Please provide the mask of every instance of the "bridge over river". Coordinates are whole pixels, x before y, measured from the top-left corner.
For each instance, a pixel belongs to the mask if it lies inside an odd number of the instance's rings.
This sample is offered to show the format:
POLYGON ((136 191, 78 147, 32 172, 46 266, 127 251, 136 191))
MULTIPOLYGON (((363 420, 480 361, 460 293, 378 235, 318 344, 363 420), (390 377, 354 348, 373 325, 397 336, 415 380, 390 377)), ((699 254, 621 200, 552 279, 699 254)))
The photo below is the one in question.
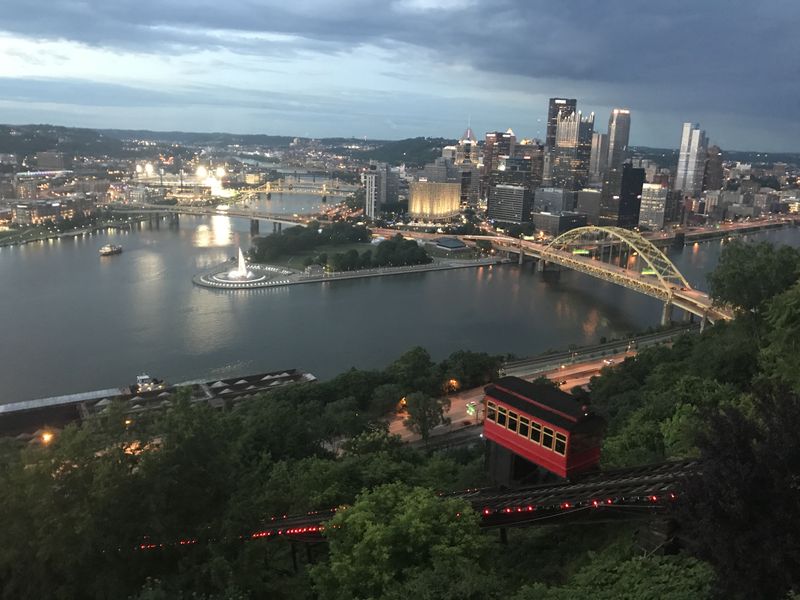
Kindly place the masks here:
POLYGON ((281 231, 281 225, 306 227, 310 221, 325 222, 314 215, 306 215, 279 213, 272 213, 265 211, 235 206, 224 208, 217 206, 170 205, 142 203, 134 204, 113 204, 108 207, 116 213, 157 214, 179 215, 212 216, 216 215, 248 219, 251 221, 251 233, 259 233, 259 222, 273 222, 275 231, 281 231))
MULTIPOLYGON (((456 236, 463 241, 472 243, 487 242, 496 250, 519 255, 520 264, 526 255, 538 260, 540 270, 545 270, 548 265, 556 265, 578 271, 596 278, 616 284, 663 301, 662 325, 670 322, 674 307, 701 318, 701 330, 706 323, 732 319, 734 315, 732 308, 715 304, 705 291, 694 289, 665 254, 652 243, 637 232, 617 227, 588 226, 574 229, 562 234, 548 243, 503 236, 479 235, 468 235, 456 236), (624 267, 629 257, 638 257, 645 267, 641 270, 624 267), (615 264, 615 257, 620 260, 615 264)), ((422 233, 380 230, 381 234, 401 233, 405 236, 421 239, 431 239, 442 236, 422 233)))

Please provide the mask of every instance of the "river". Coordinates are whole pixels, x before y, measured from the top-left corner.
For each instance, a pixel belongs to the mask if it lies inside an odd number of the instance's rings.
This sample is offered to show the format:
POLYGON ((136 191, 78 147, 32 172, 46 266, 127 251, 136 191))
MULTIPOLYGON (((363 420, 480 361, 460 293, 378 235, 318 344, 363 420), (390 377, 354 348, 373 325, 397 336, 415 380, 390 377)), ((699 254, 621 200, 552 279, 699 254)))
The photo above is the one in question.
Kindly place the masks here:
MULTIPOLYGON (((261 290, 226 292, 193 286, 191 275, 235 255, 236 248, 250 245, 249 221, 224 217, 181 217, 178 226, 144 222, 130 231, 109 230, 81 237, 0 249, 0 403, 130 384, 141 371, 176 382, 298 367, 325 379, 351 367, 380 368, 414 345, 425 346, 437 360, 459 349, 526 356, 574 344, 585 345, 659 324, 660 302, 568 270, 557 277, 537 275, 531 264, 496 266, 261 290), (98 248, 108 242, 123 245, 123 254, 100 258, 98 248)), ((714 241, 670 252, 675 263, 694 286, 704 288, 705 274, 717 263, 722 243, 714 241)), ((273 198, 271 208, 285 212, 308 212, 320 198, 300 195, 273 198)), ((800 246, 800 233, 792 228, 748 236, 800 246)))

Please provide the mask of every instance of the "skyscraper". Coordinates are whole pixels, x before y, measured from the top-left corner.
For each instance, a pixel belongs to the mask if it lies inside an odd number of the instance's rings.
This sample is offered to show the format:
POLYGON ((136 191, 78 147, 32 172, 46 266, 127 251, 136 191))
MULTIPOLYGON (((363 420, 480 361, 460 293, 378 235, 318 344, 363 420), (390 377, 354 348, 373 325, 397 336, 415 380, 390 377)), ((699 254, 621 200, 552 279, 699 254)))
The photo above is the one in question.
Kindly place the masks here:
POLYGON ((550 98, 549 102, 548 111, 545 145, 551 150, 555 145, 558 117, 576 112, 577 108, 577 103, 576 99, 557 98, 550 98))
POLYGON ((644 183, 642 190, 639 217, 639 225, 648 227, 653 230, 659 230, 663 228, 665 219, 669 191, 667 187, 657 184, 644 183))
POLYGON ((636 227, 639 221, 640 205, 645 176, 644 169, 632 167, 629 163, 624 163, 620 169, 613 169, 609 171, 604 179, 601 200, 599 222, 600 226, 616 226, 628 228, 636 227))
POLYGON ((707 139, 704 131, 700 129, 700 124, 684 123, 674 189, 682 191, 684 195, 699 196, 702 188, 702 182, 707 151, 707 139))
POLYGON ((626 157, 629 143, 630 123, 630 111, 627 109, 614 108, 609 118, 608 131, 608 169, 616 169, 621 167, 626 157))
POLYGON ((513 131, 509 128, 506 132, 490 132, 485 134, 484 155, 483 159, 484 169, 484 173, 487 175, 499 165, 501 157, 513 156, 516 143, 516 137, 513 131))
POLYGON ((489 194, 490 181, 492 176, 492 172, 498 168, 504 158, 513 156, 515 151, 516 143, 516 137, 513 131, 509 128, 506 132, 490 132, 485 134, 485 141, 483 153, 483 171, 481 197, 487 198, 489 194))
POLYGON ((704 191, 709 190, 719 190, 723 187, 724 179, 721 149, 717 145, 713 145, 708 148, 705 162, 702 188, 704 191))
POLYGON ((371 161, 366 171, 363 175, 363 181, 365 185, 365 212, 368 218, 375 218, 386 204, 397 202, 398 188, 398 174, 390 168, 388 164, 371 161))
POLYGON ((551 179, 554 186, 574 190, 580 189, 588 183, 589 168, 594 124, 594 112, 584 118, 580 112, 573 112, 558 117, 556 136, 551 167, 551 179))
POLYGON ((591 148, 589 172, 593 178, 600 178, 605 171, 608 160, 608 135, 600 132, 594 132, 592 136, 592 144, 591 148))
POLYGON ((479 161, 479 146, 471 127, 468 127, 457 144, 456 149, 456 154, 453 161, 458 165, 465 163, 471 163, 477 165, 479 161))

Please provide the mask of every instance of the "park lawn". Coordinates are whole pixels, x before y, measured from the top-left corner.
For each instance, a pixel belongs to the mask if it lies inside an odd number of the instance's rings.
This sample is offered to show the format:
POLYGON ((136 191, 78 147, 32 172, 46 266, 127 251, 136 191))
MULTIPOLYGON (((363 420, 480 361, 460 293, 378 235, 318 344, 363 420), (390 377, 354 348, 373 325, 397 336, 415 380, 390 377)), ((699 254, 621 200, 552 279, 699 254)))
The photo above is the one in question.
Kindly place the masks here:
POLYGON ((332 244, 320 246, 310 250, 300 252, 289 255, 285 255, 271 261, 269 264, 287 267, 300 270, 304 269, 303 260, 307 257, 314 257, 326 252, 330 256, 339 253, 344 253, 354 248, 360 255, 365 251, 371 249, 374 253, 377 246, 370 243, 351 243, 349 244, 332 245, 332 244))

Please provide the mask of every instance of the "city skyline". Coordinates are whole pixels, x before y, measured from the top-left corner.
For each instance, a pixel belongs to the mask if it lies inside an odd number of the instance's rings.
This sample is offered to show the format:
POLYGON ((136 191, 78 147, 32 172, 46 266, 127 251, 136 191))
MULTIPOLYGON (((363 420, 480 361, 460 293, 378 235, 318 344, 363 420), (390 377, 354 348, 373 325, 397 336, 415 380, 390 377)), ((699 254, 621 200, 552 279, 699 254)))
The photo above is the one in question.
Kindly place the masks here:
POLYGON ((740 150, 795 151, 800 125, 784 117, 794 108, 798 84, 787 76, 798 43, 791 32, 793 4, 775 1, 754 7, 679 2, 666 6, 628 6, 617 1, 583 8, 509 1, 489 3, 472 0, 399 0, 378 7, 361 0, 339 2, 334 13, 327 3, 305 0, 284 8, 267 1, 256 7, 233 2, 221 9, 211 5, 187 5, 178 0, 134 8, 64 1, 37 13, 26 7, 8 6, 0 34, 0 112, 7 123, 46 123, 102 128, 262 133, 316 137, 363 137, 393 139, 421 136, 455 137, 470 118, 475 132, 512 129, 521 136, 545 139, 548 97, 577 97, 581 111, 603 118, 618 106, 630 107, 635 121, 629 144, 678 148, 681 122, 702 122, 720 147, 740 150), (771 111, 763 112, 763 95, 770 96, 771 111))

